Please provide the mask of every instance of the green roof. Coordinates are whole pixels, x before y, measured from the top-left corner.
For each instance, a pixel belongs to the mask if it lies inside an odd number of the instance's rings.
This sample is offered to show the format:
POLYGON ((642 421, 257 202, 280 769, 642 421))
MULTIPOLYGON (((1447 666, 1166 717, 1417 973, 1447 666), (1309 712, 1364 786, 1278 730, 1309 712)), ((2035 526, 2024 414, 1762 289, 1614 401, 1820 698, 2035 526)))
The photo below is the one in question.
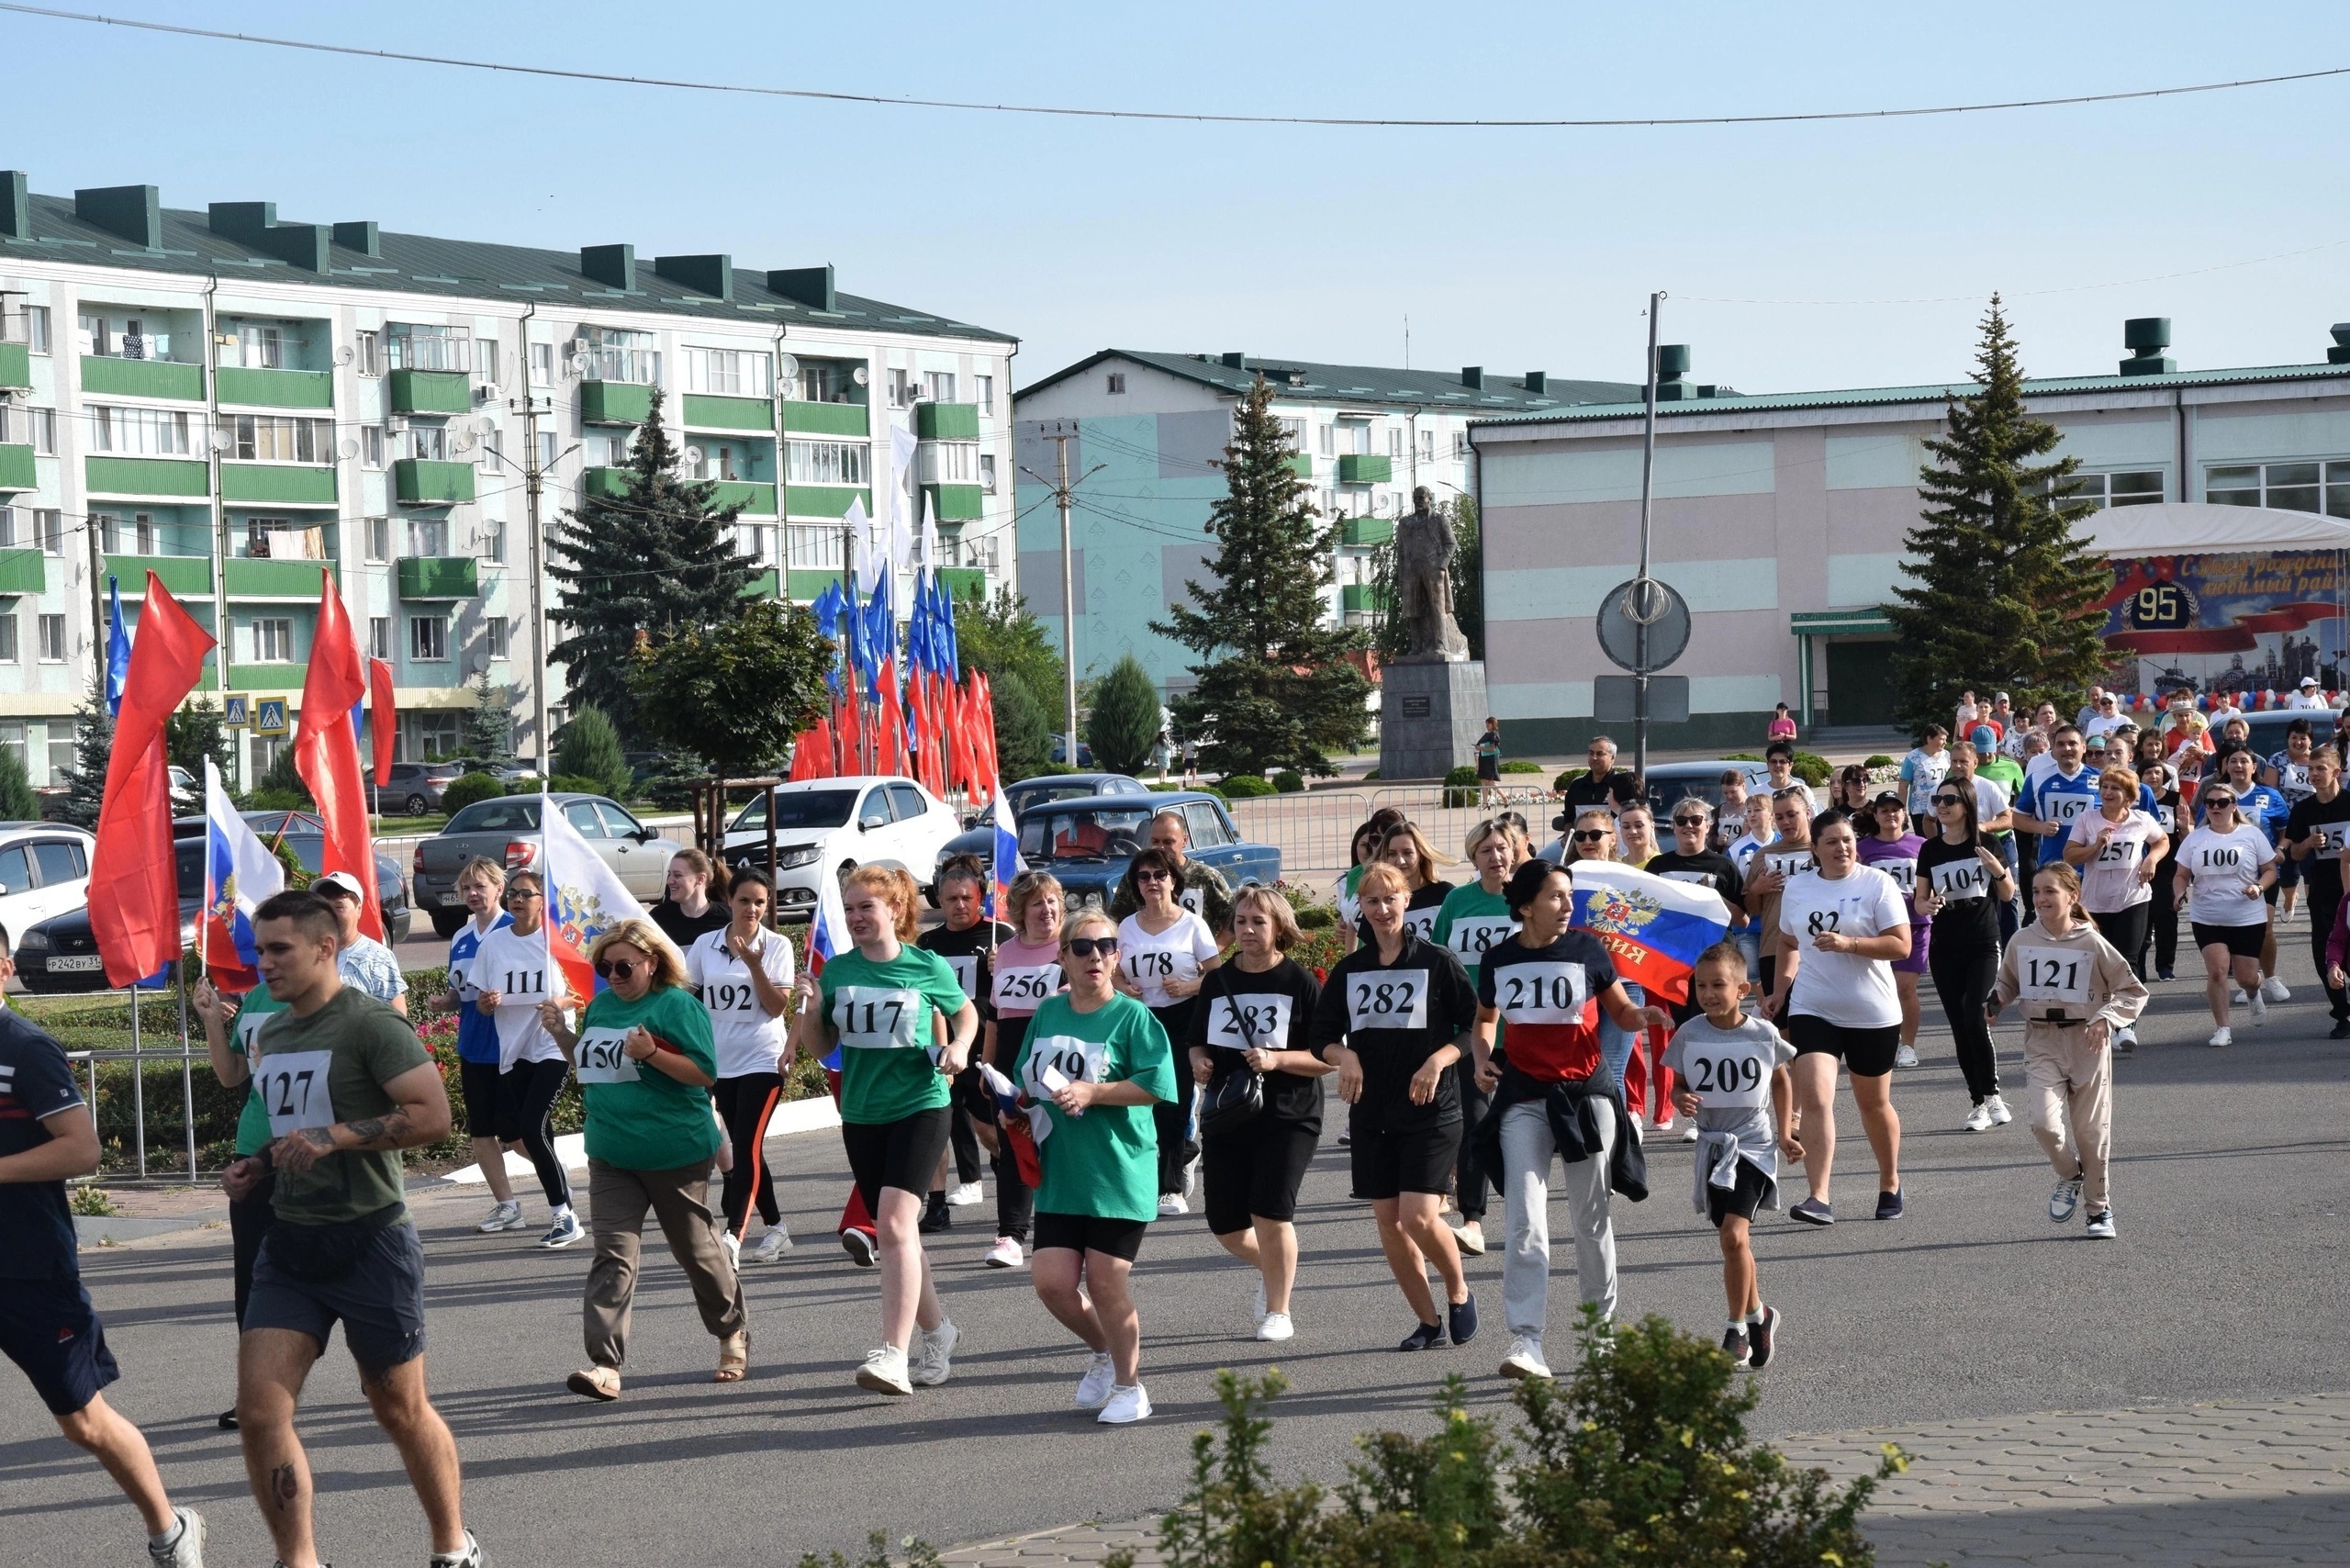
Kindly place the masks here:
POLYGON ((74 199, 29 194, 30 239, 0 234, 0 263, 35 257, 154 274, 205 274, 300 282, 317 279, 339 286, 469 300, 542 301, 776 326, 779 324, 1017 342, 1011 334, 839 292, 829 312, 768 289, 763 271, 735 268, 731 298, 720 298, 656 274, 653 256, 638 258, 634 290, 624 294, 584 274, 577 252, 383 231, 376 254, 338 243, 329 247, 327 270, 316 274, 213 230, 207 212, 161 208, 160 246, 151 251, 78 217, 74 199))
POLYGON ((1528 391, 1525 377, 1486 373, 1481 387, 1466 386, 1460 373, 1324 364, 1293 359, 1265 359, 1243 356, 1236 366, 1222 356, 1108 349, 1058 371, 1016 394, 1024 398, 1113 358, 1135 362, 1236 396, 1246 392, 1257 375, 1263 375, 1279 396, 1325 402, 1353 403, 1417 409, 1450 408, 1472 413, 1508 415, 1611 401, 1639 394, 1638 384, 1546 377, 1542 391, 1528 391))

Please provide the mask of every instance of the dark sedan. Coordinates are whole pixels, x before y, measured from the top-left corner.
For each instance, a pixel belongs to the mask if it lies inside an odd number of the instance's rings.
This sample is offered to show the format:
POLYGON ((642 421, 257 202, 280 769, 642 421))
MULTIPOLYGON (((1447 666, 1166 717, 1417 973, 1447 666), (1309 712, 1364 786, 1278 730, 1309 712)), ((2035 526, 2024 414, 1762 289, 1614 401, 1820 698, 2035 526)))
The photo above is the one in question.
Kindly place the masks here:
POLYGON ((1106 906, 1134 856, 1149 844, 1149 821, 1156 812, 1172 809, 1182 812, 1191 834, 1190 857, 1218 870, 1234 889, 1252 883, 1274 884, 1281 878, 1281 857, 1277 846, 1243 840, 1221 801, 1209 793, 1152 792, 1139 799, 1125 792, 1056 801, 1032 807, 1019 816, 1020 851, 1031 869, 1049 870, 1062 884, 1071 911, 1093 902, 1106 906))
MULTIPOLYGON (((1029 778, 1004 787, 1004 794, 1015 822, 1027 808, 1055 801, 1101 795, 1147 795, 1151 792, 1140 782, 1124 774, 1083 772, 1029 778)), ((976 856, 985 863, 992 857, 993 828, 982 820, 965 832, 949 840, 938 857, 939 866, 958 856, 976 856)), ((936 906, 935 883, 934 879, 930 897, 933 907, 936 906)))

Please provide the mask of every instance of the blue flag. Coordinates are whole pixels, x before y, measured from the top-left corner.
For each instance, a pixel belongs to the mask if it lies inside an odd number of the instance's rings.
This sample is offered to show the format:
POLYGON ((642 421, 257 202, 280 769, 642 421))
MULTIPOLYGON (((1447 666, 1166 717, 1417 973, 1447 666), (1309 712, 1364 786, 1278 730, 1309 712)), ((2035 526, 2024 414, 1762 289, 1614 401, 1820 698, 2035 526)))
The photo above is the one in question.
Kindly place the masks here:
POLYGON ((131 644, 123 622, 118 579, 110 573, 107 578, 110 600, 106 671, 106 699, 110 714, 118 717, 128 676, 131 644))

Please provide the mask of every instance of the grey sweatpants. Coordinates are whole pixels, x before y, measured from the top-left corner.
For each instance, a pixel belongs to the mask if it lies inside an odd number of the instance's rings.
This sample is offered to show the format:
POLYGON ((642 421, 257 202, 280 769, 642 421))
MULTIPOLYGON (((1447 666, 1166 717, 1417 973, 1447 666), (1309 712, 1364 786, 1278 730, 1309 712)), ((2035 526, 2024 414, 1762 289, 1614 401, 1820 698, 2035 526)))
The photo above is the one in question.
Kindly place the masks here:
MULTIPOLYGON (((1499 1134, 1504 1162, 1507 1240, 1503 1270, 1505 1318, 1510 1334, 1540 1340, 1545 1333, 1550 1277, 1549 1186, 1556 1148, 1545 1107, 1539 1100, 1514 1103, 1504 1113, 1499 1134)), ((1598 1305, 1612 1318, 1617 1303, 1616 1252, 1610 1215, 1609 1160, 1619 1130, 1612 1103, 1600 1100, 1594 1104, 1603 1125, 1603 1149, 1594 1157, 1564 1164, 1561 1189, 1566 1200, 1575 1241, 1577 1275, 1583 1301, 1598 1305)))

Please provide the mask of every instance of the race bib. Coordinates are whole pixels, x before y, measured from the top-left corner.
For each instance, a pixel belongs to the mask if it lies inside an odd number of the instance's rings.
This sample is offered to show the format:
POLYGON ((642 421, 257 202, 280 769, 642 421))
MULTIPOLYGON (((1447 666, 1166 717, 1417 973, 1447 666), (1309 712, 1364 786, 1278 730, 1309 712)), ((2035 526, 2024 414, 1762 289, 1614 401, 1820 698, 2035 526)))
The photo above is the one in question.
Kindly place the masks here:
POLYGON ((1129 976, 1138 987, 1162 986, 1170 978, 1190 978, 1197 973, 1196 962, 1189 955, 1171 948, 1140 948, 1127 952, 1124 959, 1129 976))
POLYGON ((1708 872, 1684 869, 1668 871, 1662 873, 1667 879, 1711 888, 1715 883, 1715 877, 1708 872))
POLYGON ((2314 791, 2309 781, 2307 765, 2288 764, 2278 768, 2279 790, 2290 801, 2296 801, 2312 795, 2314 791))
POLYGON ((1482 916, 1456 919, 1450 932, 1449 949, 1466 960, 1473 960, 1507 939, 1518 929, 1516 922, 1505 916, 1482 916))
POLYGON ((2093 857, 2094 864, 2103 866, 2126 866, 2135 861, 2141 844, 2141 840, 2118 834, 2106 840, 2097 850, 2093 857))
POLYGON ((2177 812, 2171 807, 2158 804, 2154 812, 2157 823, 2163 828, 2166 834, 2175 831, 2177 824, 2177 812))
POLYGON ((2088 985, 2091 965, 2085 956, 2026 947, 2018 954, 2019 999, 2029 1002, 2046 1002, 2086 1006, 2088 1000, 2088 985))
POLYGON ((470 973, 475 984, 481 990, 500 991, 502 998, 501 1006, 536 1005, 547 997, 547 970, 542 964, 485 970, 477 967, 470 973))
POLYGON ((1036 966, 1000 969, 993 972, 993 1002, 998 1009, 1017 1012, 1033 1012, 1045 1000, 1058 991, 1063 983, 1061 967, 1056 963, 1036 966))
POLYGON ((1423 1028, 1427 1025, 1429 977, 1427 970, 1357 973, 1348 978, 1348 1002, 1350 1031, 1423 1028))
POLYGON ((2067 825, 2096 803, 2097 796, 2068 792, 2049 794, 2042 799, 2042 815, 2047 820, 2067 825))
POLYGON ((1986 896, 1989 879, 1988 870, 1977 858, 1938 862, 1931 869, 1930 876, 1933 888, 1939 897, 1947 902, 1978 899, 1986 896))
POLYGON ((1684 1048, 1683 1076, 1688 1088, 1697 1094, 1706 1109, 1760 1109, 1770 1105, 1773 1063, 1745 1050, 1713 1051, 1684 1048))
POLYGON ((1763 853, 1767 868, 1785 880, 1790 880, 1795 877, 1816 868, 1817 861, 1813 854, 1807 850, 1802 852, 1763 853))
POLYGON ((1404 927, 1424 940, 1433 941, 1433 929, 1440 912, 1440 906, 1427 906, 1420 910, 1407 912, 1404 923, 1404 927))
POLYGON ((1584 966, 1579 962, 1539 961, 1511 964, 1494 976, 1495 1003, 1510 1025, 1581 1025, 1590 992, 1584 966))
POLYGON ((332 1060, 331 1050, 275 1053, 263 1058, 256 1075, 256 1087, 267 1113, 273 1137, 285 1137, 302 1128, 331 1126, 336 1121, 328 1079, 332 1060))
POLYGON ((639 1064, 623 1052, 628 1030, 601 1027, 583 1030, 575 1050, 575 1075, 581 1083, 616 1083, 638 1081, 641 1076, 639 1064))
POLYGON ((1178 894, 1175 901, 1179 906, 1195 914, 1203 916, 1203 898, 1202 890, 1197 887, 1186 886, 1178 894))
POLYGON ((1022 1070, 1022 1090, 1029 1099, 1041 1102, 1049 1098, 1051 1092, 1046 1081, 1048 1071, 1063 1081, 1098 1083, 1104 1081, 1108 1045, 1062 1035, 1030 1040, 1022 1070))
POLYGON ((1236 1050, 1287 1048, 1293 1000, 1287 994, 1247 993, 1221 995, 1214 999, 1206 1036, 1209 1045, 1236 1050))
POLYGON ((2340 854, 2346 842, 2350 842, 2350 823, 2335 822, 2317 824, 2313 831, 2318 840, 2316 853, 2332 857, 2340 854))
POLYGON ((706 982, 702 989, 702 998, 706 1010, 715 1018, 736 1013, 749 1014, 755 1003, 755 991, 750 980, 746 979, 706 982))
POLYGON ((958 984, 967 999, 977 1000, 977 954, 948 957, 946 960, 956 975, 958 984))
POLYGON ((906 989, 844 985, 834 993, 834 1016, 842 1047, 853 1048, 893 1048, 916 1047, 918 1025, 929 1004, 921 993, 906 989))
POLYGON ((2247 864, 2245 854, 2236 846, 2229 845, 2221 846, 2206 846, 2200 851, 2198 865, 2193 868, 2199 871, 2229 871, 2241 873, 2247 864))
POLYGON ((1914 893, 1917 880, 1917 863, 1915 859, 1885 859, 1869 862, 1874 868, 1885 873, 1894 880, 1906 897, 1914 893))

